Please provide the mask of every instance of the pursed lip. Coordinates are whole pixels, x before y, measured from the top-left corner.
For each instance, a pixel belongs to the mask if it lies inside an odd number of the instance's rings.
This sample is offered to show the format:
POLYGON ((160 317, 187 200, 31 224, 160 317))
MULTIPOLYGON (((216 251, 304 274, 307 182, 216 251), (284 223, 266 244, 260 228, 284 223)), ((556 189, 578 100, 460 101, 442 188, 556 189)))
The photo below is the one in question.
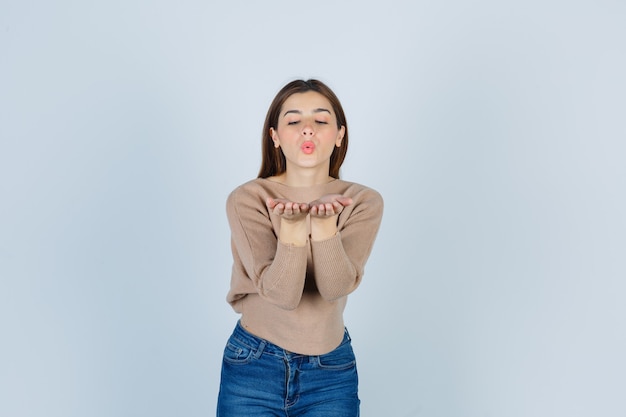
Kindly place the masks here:
POLYGON ((314 151, 315 149, 315 144, 311 141, 307 141, 303 143, 302 143, 301 147, 302 151, 306 153, 310 153, 314 151))

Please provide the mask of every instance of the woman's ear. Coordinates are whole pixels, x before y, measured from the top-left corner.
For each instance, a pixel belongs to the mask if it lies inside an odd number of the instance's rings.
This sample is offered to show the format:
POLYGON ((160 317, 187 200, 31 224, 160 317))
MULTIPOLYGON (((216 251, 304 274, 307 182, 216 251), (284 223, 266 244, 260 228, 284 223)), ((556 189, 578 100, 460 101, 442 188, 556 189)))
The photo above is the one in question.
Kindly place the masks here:
POLYGON ((342 141, 345 134, 345 126, 341 126, 341 127, 339 130, 336 142, 336 147, 341 147, 342 141))
POLYGON ((275 148, 279 148, 280 147, 280 143, 278 135, 275 129, 274 128, 270 128, 269 133, 272 140, 275 148))

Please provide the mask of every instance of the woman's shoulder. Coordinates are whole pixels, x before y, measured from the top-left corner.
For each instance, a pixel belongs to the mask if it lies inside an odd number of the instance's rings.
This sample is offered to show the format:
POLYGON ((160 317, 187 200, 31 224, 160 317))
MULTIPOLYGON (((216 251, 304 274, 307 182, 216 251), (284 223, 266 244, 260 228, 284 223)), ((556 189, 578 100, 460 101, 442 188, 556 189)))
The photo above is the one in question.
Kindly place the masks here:
POLYGON ((340 190, 337 192, 349 197, 353 198, 358 197, 365 199, 374 200, 380 201, 382 203, 383 199, 381 194, 375 189, 371 187, 355 182, 347 181, 338 179, 334 182, 338 183, 336 185, 340 190))
POLYGON ((262 178, 255 178, 244 183, 237 186, 231 193, 250 192, 263 189, 264 182, 268 181, 262 178))
POLYGON ((235 199, 239 201, 247 201, 256 204, 260 203, 264 205, 267 198, 270 197, 274 198, 279 197, 288 197, 290 193, 290 188, 283 184, 268 178, 255 178, 236 187, 230 194, 228 198, 229 201, 235 199))
POLYGON ((268 195, 268 191, 264 184, 263 179, 256 178, 239 185, 230 192, 227 199, 227 203, 241 202, 244 201, 253 202, 264 201, 266 196, 268 195))

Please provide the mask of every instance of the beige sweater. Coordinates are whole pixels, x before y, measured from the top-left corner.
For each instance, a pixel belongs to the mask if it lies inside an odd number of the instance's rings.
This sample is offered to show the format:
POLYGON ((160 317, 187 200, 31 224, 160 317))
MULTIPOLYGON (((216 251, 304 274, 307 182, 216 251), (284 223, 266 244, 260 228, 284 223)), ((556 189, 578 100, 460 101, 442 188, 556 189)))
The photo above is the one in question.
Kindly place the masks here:
POLYGON ((311 187, 292 187, 266 179, 259 178, 239 186, 229 196, 227 202, 227 214, 231 230, 233 261, 231 286, 226 299, 237 312, 242 314, 241 323, 248 331, 289 351, 309 355, 319 355, 333 350, 342 340, 344 331, 343 314, 348 295, 358 287, 364 272, 364 266, 372 248, 382 218, 383 201, 379 193, 361 185, 340 180, 311 187), (265 202, 268 197, 288 199, 295 202, 309 203, 324 195, 336 193, 352 198, 353 204, 344 208, 338 219, 338 232, 334 237, 321 241, 309 241, 302 247, 285 244, 279 241, 280 217, 269 213, 265 202))

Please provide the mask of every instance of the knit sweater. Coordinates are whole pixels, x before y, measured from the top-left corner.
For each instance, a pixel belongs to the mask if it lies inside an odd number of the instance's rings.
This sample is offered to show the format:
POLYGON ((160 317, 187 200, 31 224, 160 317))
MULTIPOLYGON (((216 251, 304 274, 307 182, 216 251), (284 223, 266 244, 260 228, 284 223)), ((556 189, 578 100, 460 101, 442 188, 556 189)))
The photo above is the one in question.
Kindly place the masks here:
POLYGON ((340 344, 344 332, 343 313, 348 295, 359 286, 381 221, 384 201, 378 192, 358 184, 336 179, 328 183, 307 187, 293 187, 267 179, 257 178, 236 188, 227 198, 227 214, 230 226, 233 263, 230 290, 226 298, 236 312, 241 313, 241 324, 250 332, 289 351, 310 355, 319 355, 329 352, 340 344), (337 220, 338 232, 332 237, 319 241, 308 239, 304 246, 283 243, 278 239, 281 221, 280 217, 270 212, 266 205, 266 198, 282 198, 301 203, 308 203, 328 194, 339 194, 352 198, 353 204, 344 207, 337 220))

